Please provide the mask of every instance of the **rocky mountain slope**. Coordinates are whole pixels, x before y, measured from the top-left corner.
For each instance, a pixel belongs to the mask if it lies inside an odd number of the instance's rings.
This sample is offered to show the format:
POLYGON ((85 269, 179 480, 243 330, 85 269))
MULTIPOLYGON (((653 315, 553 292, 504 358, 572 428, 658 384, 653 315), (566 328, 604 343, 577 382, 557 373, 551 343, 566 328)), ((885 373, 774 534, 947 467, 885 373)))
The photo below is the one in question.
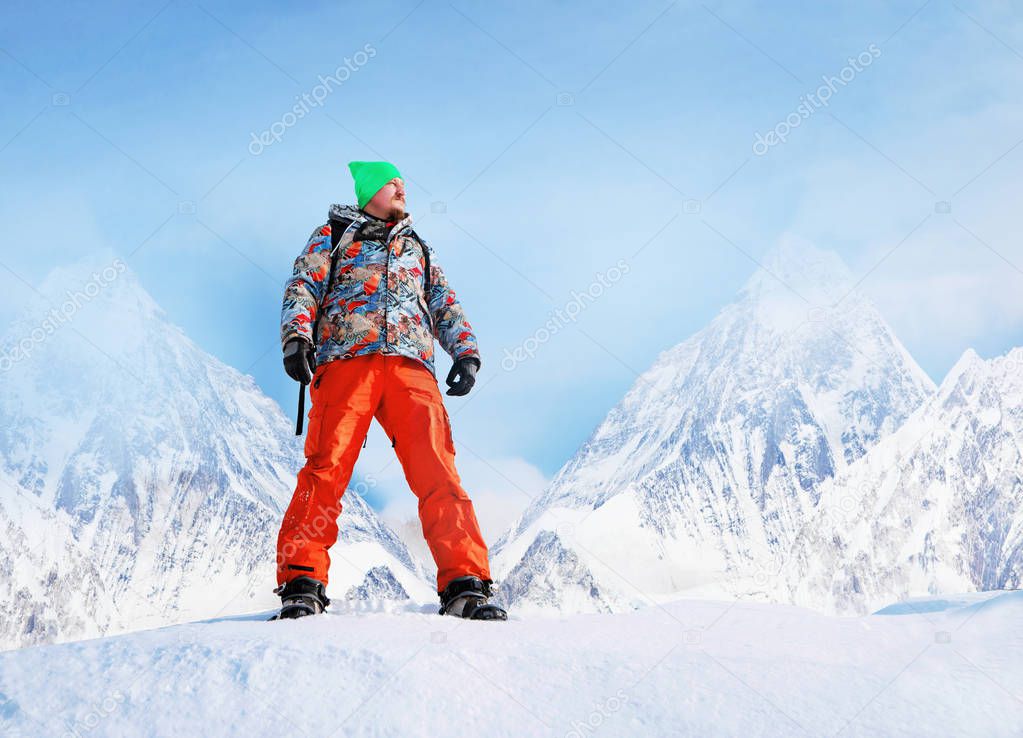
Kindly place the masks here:
MULTIPOLYGON (((201 350, 174 325, 121 261, 110 253, 52 273, 39 289, 44 298, 16 320, 3 343, 4 371, 0 392, 0 523, 7 529, 0 546, 11 550, 10 564, 0 571, 0 587, 8 590, 0 614, 0 631, 7 646, 67 639, 127 627, 140 628, 272 605, 274 541, 302 459, 301 439, 294 438, 292 421, 247 377, 201 350)), ((401 591, 414 596, 436 597, 417 563, 397 537, 351 488, 346 494, 340 544, 333 550, 332 597, 364 597, 401 591)))
POLYGON ((502 599, 516 607, 598 611, 626 609, 682 593, 782 597, 784 589, 769 582, 817 506, 822 484, 848 467, 894 430, 934 392, 934 385, 912 359, 872 304, 855 290, 854 280, 836 255, 791 240, 775 248, 737 296, 705 329, 664 353, 638 380, 551 484, 495 546, 495 572, 501 580, 502 599))
POLYGON ((985 362, 972 350, 966 352, 931 398, 903 426, 825 487, 816 514, 808 520, 803 533, 781 572, 796 602, 840 613, 866 613, 886 601, 932 593, 983 590, 1018 589, 1023 581, 1023 348, 1015 348, 1006 355, 985 362))

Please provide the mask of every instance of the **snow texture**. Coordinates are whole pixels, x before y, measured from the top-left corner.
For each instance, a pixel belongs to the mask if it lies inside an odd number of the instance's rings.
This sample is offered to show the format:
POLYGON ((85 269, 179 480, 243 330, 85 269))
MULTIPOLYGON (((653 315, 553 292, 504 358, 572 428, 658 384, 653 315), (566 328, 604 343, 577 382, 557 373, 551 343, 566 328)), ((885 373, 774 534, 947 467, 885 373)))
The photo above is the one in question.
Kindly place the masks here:
POLYGON ((1019 736, 1023 715, 1023 592, 958 596, 903 603, 871 616, 839 619, 788 605, 682 600, 627 613, 509 619, 504 623, 466 621, 408 607, 357 613, 339 605, 321 617, 267 624, 260 616, 226 618, 77 643, 31 648, 0 654, 0 733, 9 738, 57 736, 402 736, 470 734, 495 738, 543 736, 882 736, 1019 736))

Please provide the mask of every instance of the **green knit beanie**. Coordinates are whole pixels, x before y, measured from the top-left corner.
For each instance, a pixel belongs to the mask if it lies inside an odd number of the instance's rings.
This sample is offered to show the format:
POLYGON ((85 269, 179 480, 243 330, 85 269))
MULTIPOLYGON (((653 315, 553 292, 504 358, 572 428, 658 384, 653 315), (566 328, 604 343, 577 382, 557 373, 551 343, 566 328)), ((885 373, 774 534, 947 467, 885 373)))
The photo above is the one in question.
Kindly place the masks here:
POLYGON ((404 178, 393 164, 383 161, 351 161, 348 165, 354 180, 355 190, 359 208, 363 208, 381 188, 395 178, 404 178))

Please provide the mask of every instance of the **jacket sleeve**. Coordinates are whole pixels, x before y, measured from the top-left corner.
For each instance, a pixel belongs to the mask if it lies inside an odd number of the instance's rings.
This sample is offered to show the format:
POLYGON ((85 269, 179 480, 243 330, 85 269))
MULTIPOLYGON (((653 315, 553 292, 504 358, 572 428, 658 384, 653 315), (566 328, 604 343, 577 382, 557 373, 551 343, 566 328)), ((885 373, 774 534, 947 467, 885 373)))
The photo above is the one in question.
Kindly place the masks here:
POLYGON ((481 363, 477 340, 463 308, 454 291, 448 283, 442 267, 437 263, 435 251, 429 245, 425 246, 429 250, 431 279, 428 300, 433 326, 434 335, 440 343, 443 349, 455 360, 471 356, 481 363))
POLYGON ((331 245, 331 230, 329 225, 324 225, 314 231, 301 253, 294 262, 293 274, 286 284, 283 299, 281 322, 281 338, 282 346, 294 337, 303 337, 313 342, 312 330, 323 296, 329 265, 331 245))

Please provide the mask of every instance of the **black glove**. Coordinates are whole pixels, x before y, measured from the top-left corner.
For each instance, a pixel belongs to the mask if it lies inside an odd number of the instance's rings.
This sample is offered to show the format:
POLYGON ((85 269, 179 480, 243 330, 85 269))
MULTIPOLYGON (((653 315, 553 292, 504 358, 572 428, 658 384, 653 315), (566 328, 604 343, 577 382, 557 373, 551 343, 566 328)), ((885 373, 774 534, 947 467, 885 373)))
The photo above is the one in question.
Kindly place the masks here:
POLYGON ((480 361, 474 357, 463 357, 454 363, 446 379, 446 383, 451 388, 445 393, 450 396, 462 396, 467 394, 475 384, 475 376, 480 366, 480 361))
POLYGON ((304 338, 292 338, 285 344, 283 360, 285 371, 292 379, 303 384, 311 383, 315 366, 315 351, 310 341, 304 338))

